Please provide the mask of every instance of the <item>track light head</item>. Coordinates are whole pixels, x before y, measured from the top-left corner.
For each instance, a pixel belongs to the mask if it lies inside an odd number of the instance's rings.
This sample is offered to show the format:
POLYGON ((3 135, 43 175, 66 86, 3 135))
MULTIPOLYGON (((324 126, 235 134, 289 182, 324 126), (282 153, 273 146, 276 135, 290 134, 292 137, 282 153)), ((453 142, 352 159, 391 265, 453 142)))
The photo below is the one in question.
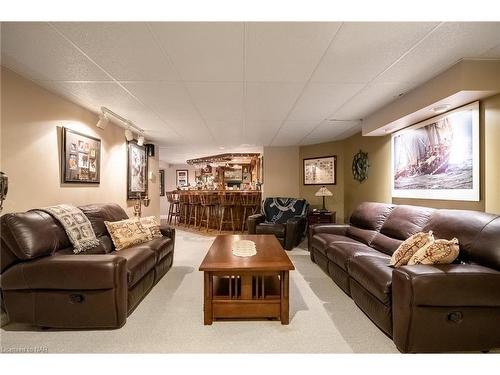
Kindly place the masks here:
POLYGON ((136 143, 140 146, 143 146, 145 141, 145 139, 143 135, 140 135, 138 138, 138 142, 136 143))
POLYGON ((126 140, 130 142, 130 140, 131 142, 134 138, 133 134, 131 130, 127 128, 124 133, 125 135, 126 140))
POLYGON ((104 113, 100 113, 99 116, 99 120, 97 124, 95 125, 99 128, 104 130, 106 127, 109 121, 108 117, 104 113))

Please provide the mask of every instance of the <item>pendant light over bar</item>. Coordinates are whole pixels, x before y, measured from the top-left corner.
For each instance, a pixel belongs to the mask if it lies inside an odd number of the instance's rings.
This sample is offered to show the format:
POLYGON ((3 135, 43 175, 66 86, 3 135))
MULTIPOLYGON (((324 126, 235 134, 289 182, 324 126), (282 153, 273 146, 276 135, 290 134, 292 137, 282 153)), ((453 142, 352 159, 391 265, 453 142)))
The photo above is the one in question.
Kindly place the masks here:
POLYGON ((128 120, 107 108, 103 106, 101 108, 101 112, 99 116, 99 120, 96 126, 104 130, 109 121, 109 117, 111 116, 119 120, 122 126, 125 130, 125 137, 127 141, 132 141, 134 138, 134 132, 138 134, 138 145, 140 146, 144 145, 145 139, 144 134, 144 130, 138 127, 128 120))

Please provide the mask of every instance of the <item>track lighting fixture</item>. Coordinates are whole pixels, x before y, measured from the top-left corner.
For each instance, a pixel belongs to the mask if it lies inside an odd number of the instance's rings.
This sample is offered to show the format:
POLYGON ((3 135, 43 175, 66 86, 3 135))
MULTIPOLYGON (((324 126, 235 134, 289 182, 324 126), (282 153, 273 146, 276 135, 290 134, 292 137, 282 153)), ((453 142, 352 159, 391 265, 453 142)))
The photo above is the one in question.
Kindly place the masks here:
POLYGON ((125 135, 126 140, 130 142, 131 141, 135 138, 134 137, 132 131, 128 128, 126 128, 124 133, 125 135))
POLYGON ((99 120, 97 124, 95 125, 99 128, 104 130, 106 127, 109 121, 108 117, 107 116, 105 113, 100 113, 99 116, 99 120))
POLYGON ((143 135, 140 135, 138 138, 137 144, 140 146, 143 146, 144 144, 145 139, 143 135))

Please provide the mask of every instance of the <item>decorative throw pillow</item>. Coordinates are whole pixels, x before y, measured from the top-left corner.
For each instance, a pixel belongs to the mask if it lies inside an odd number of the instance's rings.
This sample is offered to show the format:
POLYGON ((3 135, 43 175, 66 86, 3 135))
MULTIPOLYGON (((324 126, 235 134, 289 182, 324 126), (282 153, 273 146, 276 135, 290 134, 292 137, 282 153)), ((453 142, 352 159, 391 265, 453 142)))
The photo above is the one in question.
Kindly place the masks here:
POLYGON ((440 239, 426 245, 415 253, 408 262, 408 265, 421 264, 450 264, 459 256, 459 243, 458 239, 454 238, 449 241, 444 239, 440 239))
POLYGON ((113 222, 106 221, 104 222, 117 251, 121 250, 130 246, 148 241, 151 239, 149 234, 142 226, 139 220, 134 218, 113 222))
POLYGON ((426 245, 435 241, 431 230, 427 233, 423 232, 416 233, 404 241, 397 249, 393 254, 390 261, 389 265, 396 267, 399 267, 407 264, 411 257, 420 249, 426 245))
POLYGON ((150 216, 148 217, 140 218, 139 220, 146 233, 150 236, 150 239, 163 237, 162 236, 160 229, 160 223, 156 216, 150 216))

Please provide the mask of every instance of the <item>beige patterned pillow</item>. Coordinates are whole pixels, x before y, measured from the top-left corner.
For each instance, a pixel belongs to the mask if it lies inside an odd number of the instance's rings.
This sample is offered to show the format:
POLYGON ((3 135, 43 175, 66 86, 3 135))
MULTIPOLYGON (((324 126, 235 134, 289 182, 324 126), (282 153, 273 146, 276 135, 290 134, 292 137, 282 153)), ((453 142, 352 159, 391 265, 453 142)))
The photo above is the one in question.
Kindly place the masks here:
POLYGON ((444 239, 440 239, 426 245, 415 253, 408 262, 408 265, 421 264, 450 264, 459 256, 459 243, 458 239, 454 238, 449 241, 444 239))
POLYGON ((423 232, 416 233, 404 241, 393 254, 390 261, 389 265, 396 267, 399 267, 407 264, 411 257, 420 249, 426 245, 435 241, 431 230, 427 233, 423 232))
POLYGON ((163 237, 162 236, 160 229, 160 223, 156 216, 150 216, 148 217, 140 218, 140 223, 144 229, 146 233, 150 236, 150 239, 163 237))
POLYGON ((105 221, 105 224, 117 251, 118 251, 136 244, 142 243, 151 240, 150 236, 147 231, 143 228, 139 220, 133 218, 120 221, 113 222, 105 221))

